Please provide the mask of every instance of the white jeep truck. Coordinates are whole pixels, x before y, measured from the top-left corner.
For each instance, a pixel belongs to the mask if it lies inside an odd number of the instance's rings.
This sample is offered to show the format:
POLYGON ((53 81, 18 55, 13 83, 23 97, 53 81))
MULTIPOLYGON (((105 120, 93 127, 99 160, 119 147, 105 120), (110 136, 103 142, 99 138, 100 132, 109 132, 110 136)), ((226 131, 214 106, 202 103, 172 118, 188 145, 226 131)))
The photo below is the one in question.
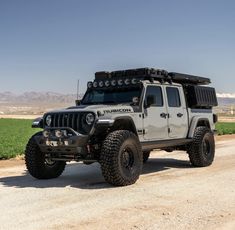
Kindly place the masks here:
POLYGON ((110 72, 96 72, 94 81, 87 84, 87 90, 82 100, 77 102, 75 106, 66 109, 49 112, 34 121, 32 127, 42 128, 44 130, 31 137, 26 147, 25 158, 27 169, 32 176, 39 179, 46 179, 55 178, 61 175, 68 161, 81 161, 86 164, 96 162, 100 163, 103 176, 108 183, 118 186, 123 186, 135 183, 141 173, 143 163, 147 161, 151 151, 155 149, 161 149, 166 151, 183 150, 187 152, 192 166, 201 167, 212 165, 215 151, 214 133, 217 117, 212 111, 213 106, 217 106, 216 89, 205 86, 210 83, 210 79, 201 77, 155 69, 142 68, 110 72))

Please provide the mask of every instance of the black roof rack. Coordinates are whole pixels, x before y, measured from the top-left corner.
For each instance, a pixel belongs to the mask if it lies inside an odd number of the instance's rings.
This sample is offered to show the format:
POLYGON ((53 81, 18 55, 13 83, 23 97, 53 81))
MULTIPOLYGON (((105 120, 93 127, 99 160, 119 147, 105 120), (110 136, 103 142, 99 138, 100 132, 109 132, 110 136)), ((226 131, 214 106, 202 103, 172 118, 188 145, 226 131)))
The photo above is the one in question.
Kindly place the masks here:
POLYGON ((150 81, 154 80, 158 80, 162 82, 173 82, 183 84, 205 85, 207 85, 211 83, 210 79, 202 77, 191 75, 179 73, 171 72, 168 73, 167 71, 158 69, 150 68, 139 68, 135 69, 132 69, 124 70, 109 72, 104 71, 95 73, 95 80, 103 80, 109 78, 137 78, 143 80, 150 80, 150 81))

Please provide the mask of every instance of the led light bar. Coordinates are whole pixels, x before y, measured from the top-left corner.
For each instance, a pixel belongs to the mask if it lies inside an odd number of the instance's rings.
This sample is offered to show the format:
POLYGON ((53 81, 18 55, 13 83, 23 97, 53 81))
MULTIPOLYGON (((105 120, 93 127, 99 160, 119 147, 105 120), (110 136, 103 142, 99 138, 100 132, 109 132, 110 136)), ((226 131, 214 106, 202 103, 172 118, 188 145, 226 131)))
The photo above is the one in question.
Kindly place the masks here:
POLYGON ((94 82, 88 82, 87 86, 88 88, 89 89, 94 88, 113 87, 117 86, 122 87, 129 86, 130 88, 133 84, 134 85, 138 84, 139 81, 137 79, 133 78, 134 79, 127 78, 125 79, 115 79, 103 81, 102 80, 100 81, 95 80, 94 82))

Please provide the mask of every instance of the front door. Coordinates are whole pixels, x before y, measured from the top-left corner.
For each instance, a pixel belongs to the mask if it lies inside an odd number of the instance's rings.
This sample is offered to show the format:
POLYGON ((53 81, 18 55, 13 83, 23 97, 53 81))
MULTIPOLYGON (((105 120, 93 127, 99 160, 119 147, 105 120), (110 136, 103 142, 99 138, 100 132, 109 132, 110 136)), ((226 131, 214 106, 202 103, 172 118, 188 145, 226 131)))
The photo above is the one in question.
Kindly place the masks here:
POLYGON ((164 102, 163 97, 162 86, 153 86, 149 85, 146 89, 145 97, 144 102, 144 120, 143 118, 144 126, 144 139, 149 140, 156 140, 167 139, 168 137, 168 123, 166 106, 164 102), (147 99, 148 97, 152 99, 152 103, 148 105, 147 104, 147 99))

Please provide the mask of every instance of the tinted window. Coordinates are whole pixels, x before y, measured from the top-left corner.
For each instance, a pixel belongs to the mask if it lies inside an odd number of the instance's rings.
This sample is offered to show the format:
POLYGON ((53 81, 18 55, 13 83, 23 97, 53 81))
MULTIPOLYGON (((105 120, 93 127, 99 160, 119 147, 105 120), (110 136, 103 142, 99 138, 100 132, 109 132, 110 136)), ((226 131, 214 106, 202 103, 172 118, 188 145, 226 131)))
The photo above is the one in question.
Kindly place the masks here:
POLYGON ((159 107, 163 106, 162 90, 161 87, 153 86, 148 86, 147 89, 145 99, 145 103, 146 101, 148 96, 150 95, 154 96, 154 104, 150 105, 153 106, 157 106, 159 107))
POLYGON ((180 107, 181 105, 179 93, 178 89, 174 87, 167 87, 166 89, 168 102, 168 106, 171 107, 180 107))

